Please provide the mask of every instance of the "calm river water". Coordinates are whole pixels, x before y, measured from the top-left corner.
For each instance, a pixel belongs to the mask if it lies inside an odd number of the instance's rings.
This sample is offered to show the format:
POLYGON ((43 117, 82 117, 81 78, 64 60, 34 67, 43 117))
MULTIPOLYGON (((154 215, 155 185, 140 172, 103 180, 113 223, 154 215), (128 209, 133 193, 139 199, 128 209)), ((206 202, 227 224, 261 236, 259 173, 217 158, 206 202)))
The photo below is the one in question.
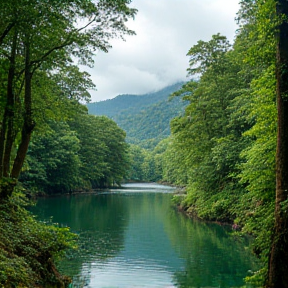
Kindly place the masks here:
POLYGON ((33 210, 43 221, 53 217, 51 221, 70 227, 72 231, 78 233, 80 237, 79 251, 75 252, 62 262, 60 268, 62 272, 74 278, 73 287, 103 288, 122 287, 129 288, 148 287, 152 288, 191 287, 240 287, 244 285, 243 278, 256 268, 255 260, 247 248, 247 241, 230 235, 229 227, 224 227, 219 225, 192 220, 171 208, 171 200, 173 188, 155 184, 126 184, 123 189, 94 194, 83 194, 39 199, 33 210))

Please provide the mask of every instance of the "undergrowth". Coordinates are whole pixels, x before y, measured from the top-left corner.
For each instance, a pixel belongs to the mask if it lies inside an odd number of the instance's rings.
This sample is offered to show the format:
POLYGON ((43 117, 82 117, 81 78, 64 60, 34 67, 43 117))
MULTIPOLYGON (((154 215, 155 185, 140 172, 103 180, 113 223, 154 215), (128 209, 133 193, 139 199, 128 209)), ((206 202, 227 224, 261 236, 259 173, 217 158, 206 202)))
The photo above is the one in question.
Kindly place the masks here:
POLYGON ((0 287, 6 288, 15 287, 66 287, 70 281, 68 277, 60 275, 55 265, 66 249, 75 247, 75 235, 69 232, 69 228, 62 228, 49 224, 37 221, 33 215, 25 209, 27 203, 24 197, 20 192, 16 192, 9 200, 4 201, 0 201, 0 287))

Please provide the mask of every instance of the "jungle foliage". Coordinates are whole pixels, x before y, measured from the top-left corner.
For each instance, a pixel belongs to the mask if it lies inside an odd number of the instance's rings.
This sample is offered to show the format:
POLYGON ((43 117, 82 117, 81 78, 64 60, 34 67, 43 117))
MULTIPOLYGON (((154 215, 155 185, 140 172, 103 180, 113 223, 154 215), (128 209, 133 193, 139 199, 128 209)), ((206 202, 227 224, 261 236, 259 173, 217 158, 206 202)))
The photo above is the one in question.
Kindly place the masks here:
POLYGON ((11 195, 16 184, 23 166, 33 130, 38 129, 45 129, 45 124, 51 120, 62 119, 67 120, 75 114, 81 101, 88 101, 90 96, 87 90, 95 87, 90 79, 88 73, 80 71, 76 62, 83 65, 93 66, 93 56, 96 50, 101 50, 107 52, 110 47, 109 40, 114 37, 135 34, 125 26, 125 22, 134 17, 136 10, 128 7, 129 1, 112 1, 108 0, 100 1, 64 1, 57 2, 51 1, 1 1, 0 8, 0 50, 1 76, 0 149, 0 198, 5 199, 11 195))

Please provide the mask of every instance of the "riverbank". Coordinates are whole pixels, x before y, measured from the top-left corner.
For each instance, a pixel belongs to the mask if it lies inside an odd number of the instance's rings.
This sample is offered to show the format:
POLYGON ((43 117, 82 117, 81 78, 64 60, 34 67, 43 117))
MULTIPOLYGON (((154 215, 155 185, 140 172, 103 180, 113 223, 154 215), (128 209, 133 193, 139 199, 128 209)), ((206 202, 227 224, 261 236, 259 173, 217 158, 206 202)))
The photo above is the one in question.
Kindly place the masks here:
POLYGON ((72 281, 68 277, 61 275, 57 270, 55 263, 63 253, 65 249, 75 246, 75 235, 69 232, 69 228, 60 228, 37 221, 25 208, 27 203, 23 195, 16 193, 13 197, 6 201, 0 202, 0 286, 5 288, 20 287, 53 287, 62 288, 66 287, 72 281))

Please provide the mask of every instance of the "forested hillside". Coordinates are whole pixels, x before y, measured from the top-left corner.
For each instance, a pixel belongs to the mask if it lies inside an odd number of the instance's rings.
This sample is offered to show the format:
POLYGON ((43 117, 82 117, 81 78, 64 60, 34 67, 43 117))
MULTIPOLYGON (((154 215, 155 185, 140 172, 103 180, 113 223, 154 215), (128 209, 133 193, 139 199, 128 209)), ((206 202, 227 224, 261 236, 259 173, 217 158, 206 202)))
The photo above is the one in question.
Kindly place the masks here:
POLYGON ((112 118, 117 115, 124 111, 130 114, 137 114, 144 109, 154 104, 164 101, 166 102, 169 95, 174 92, 181 88, 183 83, 182 82, 172 85, 158 91, 146 94, 140 95, 135 95, 127 94, 119 95, 114 98, 98 102, 90 103, 87 104, 89 114, 96 115, 105 115, 112 118))
POLYGON ((115 121, 127 134, 127 142, 140 145, 142 147, 149 148, 153 148, 163 139, 170 135, 170 121, 175 117, 184 114, 184 109, 188 102, 184 101, 180 98, 174 98, 170 100, 169 97, 172 93, 180 89, 183 83, 178 83, 167 87, 157 92, 141 95, 120 95, 112 99, 94 103, 87 104, 89 114, 98 115, 106 115, 115 121))

